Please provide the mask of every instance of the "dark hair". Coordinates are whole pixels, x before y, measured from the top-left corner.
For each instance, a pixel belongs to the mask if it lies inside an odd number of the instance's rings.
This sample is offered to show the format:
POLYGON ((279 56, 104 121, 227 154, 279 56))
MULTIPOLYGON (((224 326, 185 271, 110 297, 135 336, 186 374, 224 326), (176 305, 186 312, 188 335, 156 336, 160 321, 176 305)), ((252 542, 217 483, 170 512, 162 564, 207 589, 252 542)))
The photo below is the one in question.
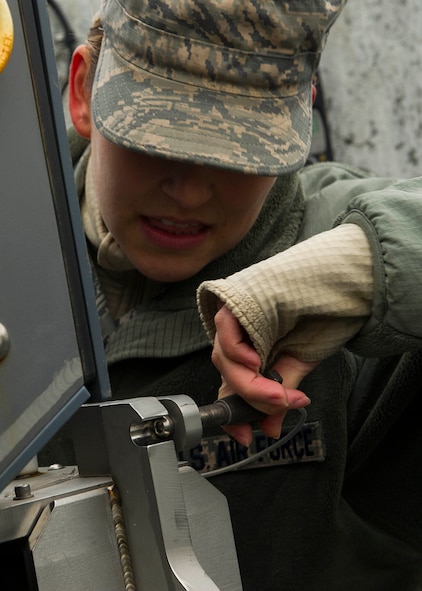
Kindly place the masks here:
POLYGON ((93 21, 89 30, 87 38, 87 45, 89 49, 89 53, 91 61, 91 64, 89 76, 87 80, 87 84, 91 87, 93 82, 94 77, 98 61, 104 33, 101 20, 99 16, 96 16, 93 21))

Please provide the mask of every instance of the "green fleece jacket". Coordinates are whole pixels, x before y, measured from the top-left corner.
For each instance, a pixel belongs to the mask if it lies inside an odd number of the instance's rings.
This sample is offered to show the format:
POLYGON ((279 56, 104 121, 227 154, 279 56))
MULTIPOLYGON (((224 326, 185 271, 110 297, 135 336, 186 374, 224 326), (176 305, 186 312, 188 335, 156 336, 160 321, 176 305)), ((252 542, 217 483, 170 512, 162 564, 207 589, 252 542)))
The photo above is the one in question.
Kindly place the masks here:
MULTIPOLYGON (((406 293, 402 294, 403 311, 397 315, 397 323, 385 322, 396 302, 386 300, 386 294, 376 293, 377 309, 362 334, 354 340, 358 353, 374 355, 386 338, 394 343, 394 355, 384 359, 360 358, 346 348, 322 362, 301 386, 312 400, 305 425, 293 441, 256 466, 215 477, 212 482, 228 497, 242 578, 245 591, 417 591, 422 589, 422 456, 422 430, 419 423, 422 370, 421 359, 422 315, 417 316, 417 325, 404 326, 406 293)), ((195 303, 196 288, 205 279, 220 278, 287 248, 298 240, 328 229, 349 215, 353 223, 362 215, 362 224, 384 223, 376 211, 377 197, 386 191, 398 202, 405 192, 390 187, 393 181, 372 178, 361 172, 341 166, 316 165, 279 183, 251 232, 236 249, 213 263, 190 281, 164 286, 160 294, 145 306, 133 309, 121 320, 106 323, 106 344, 113 395, 120 398, 172 394, 188 394, 200 405, 215 401, 221 379, 210 360, 211 346, 201 325, 195 303), (173 317, 178 334, 171 347, 166 346, 173 317), (157 320, 162 313, 168 320, 164 328, 148 324, 148 318, 157 320), (370 217, 360 211, 375 204, 370 217), (158 339, 151 345, 151 329, 158 339)), ((216 430, 185 458, 200 470, 224 465, 246 454, 216 430)), ((381 274, 381 258, 389 252, 388 228, 382 247, 374 234, 371 242, 380 262, 377 268, 381 274)), ((401 262, 396 264, 393 281, 408 280, 408 270, 401 272, 401 262)), ((258 431, 254 441, 255 448, 268 444, 258 431)), ((75 163, 81 156, 81 148, 73 150, 75 163)), ((91 247, 94 276, 97 262, 91 247)), ((290 416, 285 423, 294 424, 297 416, 290 416)), ((97 280, 97 296, 101 295, 101 284, 97 280)))

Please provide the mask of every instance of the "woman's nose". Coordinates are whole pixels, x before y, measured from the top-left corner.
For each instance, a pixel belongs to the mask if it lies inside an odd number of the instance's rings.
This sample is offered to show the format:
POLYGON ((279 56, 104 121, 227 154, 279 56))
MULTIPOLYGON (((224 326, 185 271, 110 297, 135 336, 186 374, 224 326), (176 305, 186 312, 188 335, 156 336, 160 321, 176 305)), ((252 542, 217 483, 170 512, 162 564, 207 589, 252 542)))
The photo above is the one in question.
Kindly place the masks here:
POLYGON ((177 163, 163 181, 162 186, 163 191, 174 200, 182 207, 190 209, 196 208, 207 202, 212 196, 212 185, 208 168, 204 166, 177 163))

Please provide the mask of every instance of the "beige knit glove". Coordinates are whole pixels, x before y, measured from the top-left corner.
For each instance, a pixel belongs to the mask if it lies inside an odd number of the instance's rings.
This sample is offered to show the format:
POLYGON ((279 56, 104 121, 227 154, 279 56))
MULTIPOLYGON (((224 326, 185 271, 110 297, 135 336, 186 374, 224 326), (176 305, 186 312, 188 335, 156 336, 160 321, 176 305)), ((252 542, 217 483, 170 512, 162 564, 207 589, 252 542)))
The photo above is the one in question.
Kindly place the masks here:
POLYGON ((203 282, 198 288, 197 299, 202 321, 211 340, 215 337, 214 317, 221 303, 226 304, 248 334, 261 359, 262 368, 270 364, 284 351, 304 361, 319 361, 333 354, 360 330, 371 311, 373 292, 372 259, 369 243, 363 230, 355 224, 344 224, 300 243, 283 252, 223 279, 203 282))

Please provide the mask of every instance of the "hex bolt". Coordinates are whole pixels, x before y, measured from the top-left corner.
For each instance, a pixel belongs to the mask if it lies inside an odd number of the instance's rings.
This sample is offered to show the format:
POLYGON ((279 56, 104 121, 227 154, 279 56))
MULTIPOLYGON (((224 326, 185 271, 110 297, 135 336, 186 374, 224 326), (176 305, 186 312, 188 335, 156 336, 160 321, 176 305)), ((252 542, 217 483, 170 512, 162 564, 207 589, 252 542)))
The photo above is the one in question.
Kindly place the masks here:
POLYGON ((30 484, 23 484, 14 487, 15 497, 14 495, 14 500, 22 500, 26 499, 31 498, 34 496, 31 491, 31 487, 30 484))

